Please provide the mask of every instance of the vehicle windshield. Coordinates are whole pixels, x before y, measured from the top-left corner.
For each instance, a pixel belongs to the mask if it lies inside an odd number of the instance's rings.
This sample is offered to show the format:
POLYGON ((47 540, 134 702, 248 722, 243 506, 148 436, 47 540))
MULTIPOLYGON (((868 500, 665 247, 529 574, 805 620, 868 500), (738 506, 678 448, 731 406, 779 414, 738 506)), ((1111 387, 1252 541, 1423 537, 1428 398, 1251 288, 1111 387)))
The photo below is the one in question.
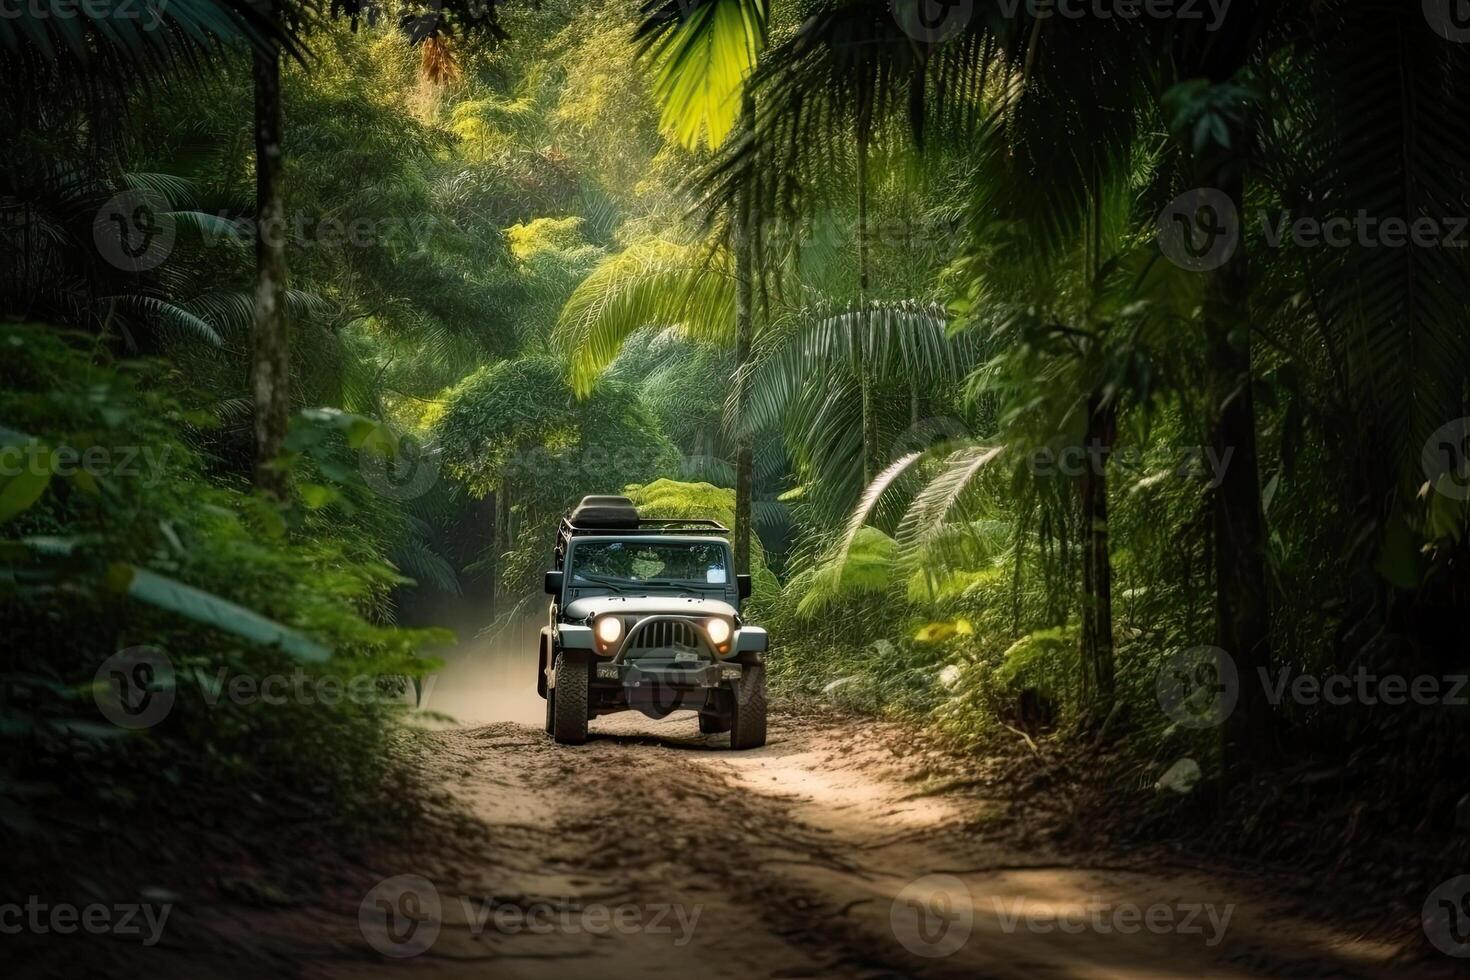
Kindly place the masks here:
POLYGON ((573 581, 585 584, 606 584, 628 582, 684 584, 723 585, 727 582, 726 548, 720 543, 649 541, 612 541, 580 542, 573 551, 573 581))

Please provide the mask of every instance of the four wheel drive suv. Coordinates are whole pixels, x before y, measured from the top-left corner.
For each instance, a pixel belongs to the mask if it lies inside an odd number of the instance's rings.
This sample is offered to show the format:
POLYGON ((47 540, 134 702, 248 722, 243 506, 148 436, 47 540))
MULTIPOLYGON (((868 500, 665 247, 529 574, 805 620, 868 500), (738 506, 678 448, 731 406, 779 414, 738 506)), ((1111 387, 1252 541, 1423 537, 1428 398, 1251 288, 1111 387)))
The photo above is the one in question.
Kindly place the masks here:
POLYGON ((680 708, 698 710, 702 733, 729 732, 733 749, 760 747, 766 740, 765 654, 768 644, 766 630, 744 623, 739 608, 751 591, 750 575, 733 575, 728 529, 711 520, 643 520, 626 497, 588 496, 560 523, 555 549, 555 568, 545 574, 545 588, 550 597, 550 624, 541 630, 537 686, 546 703, 546 728, 559 744, 579 744, 585 741, 591 717, 633 709, 657 720, 680 708))

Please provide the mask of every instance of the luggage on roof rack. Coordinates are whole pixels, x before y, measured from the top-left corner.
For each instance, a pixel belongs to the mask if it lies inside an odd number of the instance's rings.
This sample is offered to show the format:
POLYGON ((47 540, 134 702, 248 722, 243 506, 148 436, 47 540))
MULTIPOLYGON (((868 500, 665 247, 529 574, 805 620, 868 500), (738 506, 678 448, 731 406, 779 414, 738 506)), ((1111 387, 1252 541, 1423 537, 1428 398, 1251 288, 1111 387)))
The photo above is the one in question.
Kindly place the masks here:
POLYGON ((574 527, 594 529, 631 529, 639 526, 639 515, 631 500, 624 496, 600 495, 590 495, 584 497, 569 516, 568 520, 574 527))
POLYGON ((588 495, 560 521, 554 550, 555 568, 560 569, 565 561, 567 541, 574 536, 613 536, 622 534, 657 535, 728 535, 730 530, 717 521, 706 519, 641 519, 628 497, 608 495, 588 495))

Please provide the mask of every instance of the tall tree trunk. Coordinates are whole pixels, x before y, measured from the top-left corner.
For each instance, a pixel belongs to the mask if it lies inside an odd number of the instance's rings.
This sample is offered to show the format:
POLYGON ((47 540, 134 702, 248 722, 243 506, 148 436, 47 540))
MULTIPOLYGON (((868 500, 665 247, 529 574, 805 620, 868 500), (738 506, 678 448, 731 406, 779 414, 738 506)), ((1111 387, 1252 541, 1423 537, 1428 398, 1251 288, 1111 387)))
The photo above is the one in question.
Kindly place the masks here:
POLYGON ((878 463, 876 441, 876 410, 874 386, 867 346, 871 333, 868 317, 869 269, 869 250, 867 220, 867 189, 869 136, 865 119, 860 117, 858 127, 857 152, 857 234, 859 307, 862 312, 859 321, 860 334, 855 346, 861 402, 862 469, 864 486, 871 484, 878 474, 878 463))
POLYGON ((1080 480, 1081 510, 1084 536, 1082 577, 1081 644, 1084 696, 1100 722, 1113 701, 1115 668, 1113 637, 1106 467, 1116 439, 1116 406, 1095 392, 1088 399, 1083 471, 1080 480))
POLYGON ((251 351, 250 380, 254 413, 254 485, 277 500, 285 500, 289 493, 288 474, 279 465, 289 421, 288 339, 285 306, 287 279, 284 242, 284 217, 281 190, 282 153, 281 142, 280 51, 263 52, 257 49, 253 56, 256 169, 257 271, 251 351))
POLYGON ((487 572, 489 599, 489 614, 492 618, 497 612, 501 558, 498 546, 501 523, 499 512, 501 500, 506 496, 502 491, 491 491, 488 497, 489 535, 490 554, 488 555, 487 572))
POLYGON ((507 554, 511 549, 511 494, 508 486, 502 486, 497 493, 497 512, 495 520, 494 541, 495 550, 494 559, 497 570, 494 611, 498 611, 500 597, 507 593, 504 573, 501 570, 507 554))
MULTIPOLYGON (((1271 667, 1270 624, 1265 568, 1266 536, 1259 481, 1252 385, 1248 264, 1243 235, 1236 253, 1225 265, 1208 273, 1203 310, 1207 339, 1207 402, 1212 448, 1224 468, 1211 499, 1216 583, 1216 645, 1234 658, 1239 680, 1238 703, 1224 725, 1224 755, 1227 767, 1267 758, 1273 751, 1271 709, 1258 673, 1271 667)), ((1217 172, 1214 184, 1230 197, 1238 214, 1244 214, 1242 173, 1231 164, 1217 172)))
MULTIPOLYGON (((735 262, 736 371, 742 382, 737 393, 736 432, 736 462, 734 562, 736 574, 749 574, 751 565, 753 468, 753 436, 747 424, 746 402, 748 394, 742 370, 751 362, 754 330, 754 281, 755 235, 760 232, 754 189, 747 185, 740 192, 733 217, 731 232, 731 245, 735 262)), ((754 97, 748 91, 743 98, 742 131, 748 134, 754 129, 754 97)))

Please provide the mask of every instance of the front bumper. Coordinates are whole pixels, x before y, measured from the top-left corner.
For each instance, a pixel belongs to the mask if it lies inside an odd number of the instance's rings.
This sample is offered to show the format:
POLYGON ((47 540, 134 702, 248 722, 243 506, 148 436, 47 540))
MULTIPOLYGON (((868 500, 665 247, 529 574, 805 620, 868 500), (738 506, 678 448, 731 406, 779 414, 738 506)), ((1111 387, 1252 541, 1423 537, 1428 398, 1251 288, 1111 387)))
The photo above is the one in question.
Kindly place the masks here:
POLYGON ((740 663, 720 662, 687 667, 660 663, 604 661, 595 664, 594 680, 603 684, 614 683, 627 688, 651 687, 656 686, 675 689, 695 690, 719 687, 723 684, 740 681, 745 669, 740 663))

